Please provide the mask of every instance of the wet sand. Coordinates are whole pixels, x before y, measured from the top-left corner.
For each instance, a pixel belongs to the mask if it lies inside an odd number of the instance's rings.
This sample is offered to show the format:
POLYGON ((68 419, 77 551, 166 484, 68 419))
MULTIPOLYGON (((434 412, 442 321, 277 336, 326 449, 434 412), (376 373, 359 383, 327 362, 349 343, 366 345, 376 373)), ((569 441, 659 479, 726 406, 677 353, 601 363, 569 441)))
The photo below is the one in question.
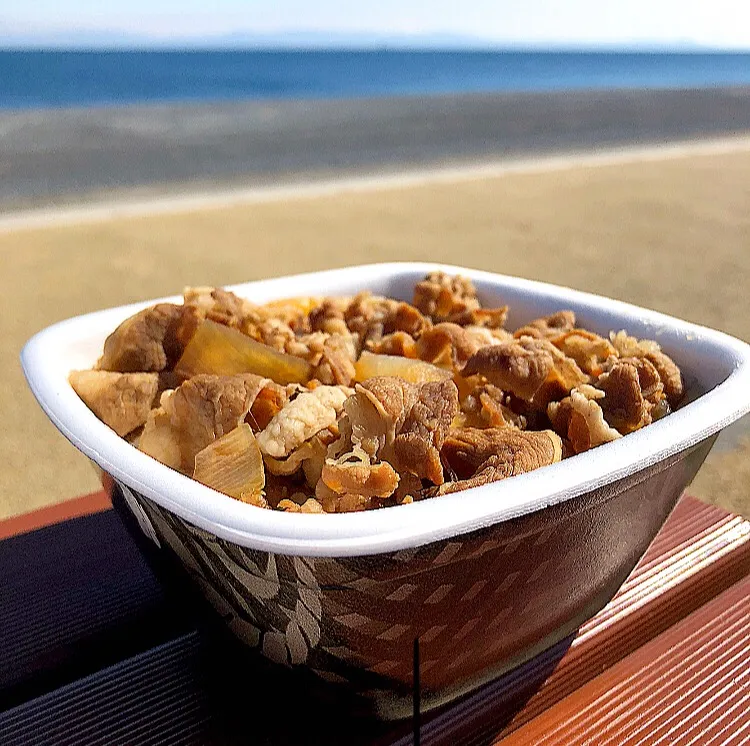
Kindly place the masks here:
MULTIPOLYGON (((0 233, 0 254, 3 258, 0 287, 6 312, 0 316, 0 356, 5 372, 0 383, 0 409, 5 417, 0 442, 5 464, 0 471, 0 517, 16 514, 98 487, 93 468, 55 430, 37 407, 23 380, 17 360, 21 344, 38 329, 66 317, 109 306, 178 292, 187 284, 226 284, 276 275, 365 262, 397 260, 432 260, 461 264, 564 284, 641 304, 717 328, 750 341, 750 211, 750 148, 726 154, 686 154, 668 159, 509 173, 492 177, 422 183, 362 192, 352 191, 206 209, 184 214, 136 216, 0 233)), ((709 461, 691 489, 696 493, 750 516, 750 441, 741 440, 748 427, 743 423, 709 461)))
POLYGON ((630 90, 405 97, 364 100, 293 101, 113 107, 109 108, 0 112, 0 210, 43 204, 66 204, 95 196, 118 197, 241 185, 245 187, 452 164, 580 151, 626 145, 660 144, 678 140, 722 136, 750 130, 750 88, 713 88, 696 90, 630 90))

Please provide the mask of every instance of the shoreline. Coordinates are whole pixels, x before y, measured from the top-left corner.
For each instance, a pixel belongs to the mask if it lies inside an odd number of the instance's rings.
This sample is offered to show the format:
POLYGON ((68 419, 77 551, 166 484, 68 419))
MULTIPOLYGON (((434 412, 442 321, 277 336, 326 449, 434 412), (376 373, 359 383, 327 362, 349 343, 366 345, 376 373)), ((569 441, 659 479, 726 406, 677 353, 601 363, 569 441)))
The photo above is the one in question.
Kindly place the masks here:
POLYGON ((96 101, 77 104, 69 103, 37 105, 0 106, 0 119, 16 116, 65 114, 74 115, 85 113, 93 114, 124 113, 140 111, 145 113, 172 110, 188 113, 199 109, 287 105, 292 104, 313 105, 362 104, 369 106, 392 101, 414 104, 431 100, 454 99, 469 101, 476 99, 540 97, 562 95, 623 94, 660 93, 680 94, 713 91, 747 93, 750 89, 750 82, 687 86, 683 85, 626 85, 523 88, 510 88, 494 90, 468 90, 415 92, 411 91, 356 95, 347 93, 338 95, 299 94, 279 95, 257 95, 245 97, 192 98, 96 101))
POLYGON ((325 197, 349 193, 366 193, 410 188, 435 184, 447 184, 498 178, 511 175, 548 173, 585 168, 600 168, 627 164, 665 161, 690 157, 712 156, 750 151, 750 133, 725 138, 703 138, 656 145, 633 145, 607 149, 599 149, 515 159, 509 158, 480 163, 451 164, 421 169, 405 169, 352 177, 314 178, 256 187, 221 187, 195 192, 164 189, 144 198, 128 199, 125 195, 103 200, 85 200, 71 205, 36 208, 4 213, 0 211, 0 233, 100 222, 121 218, 175 215, 194 211, 217 210, 229 207, 325 197))
POLYGON ((150 197, 157 193, 192 192, 267 187, 371 174, 426 170, 471 164, 504 162, 566 154, 735 136, 750 131, 750 87, 683 89, 625 89, 391 97, 377 99, 275 100, 215 104, 143 105, 97 108, 0 111, 0 212, 94 200, 150 197))

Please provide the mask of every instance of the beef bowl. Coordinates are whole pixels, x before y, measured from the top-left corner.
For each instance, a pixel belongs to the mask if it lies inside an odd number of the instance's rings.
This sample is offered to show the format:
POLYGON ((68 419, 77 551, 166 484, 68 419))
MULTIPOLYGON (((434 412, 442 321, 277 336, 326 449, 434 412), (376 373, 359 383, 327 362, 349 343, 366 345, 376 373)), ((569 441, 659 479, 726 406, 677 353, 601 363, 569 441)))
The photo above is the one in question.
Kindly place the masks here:
POLYGON ((363 290, 409 301, 416 283, 435 269, 470 278, 485 306, 510 306, 510 329, 561 309, 574 309, 581 325, 601 335, 623 329, 638 337, 656 340, 681 369, 686 393, 681 407, 643 429, 534 471, 460 491, 382 509, 324 515, 263 510, 213 490, 137 450, 96 417, 70 386, 69 373, 95 365, 109 332, 134 313, 156 302, 111 309, 60 322, 31 338, 21 354, 24 371, 34 395, 57 428, 112 479, 141 530, 161 552, 170 554, 225 620, 237 638, 283 666, 300 667, 370 703, 380 718, 398 718, 411 714, 413 640, 420 640, 422 703, 425 709, 440 705, 517 666, 567 637, 608 602, 642 555, 696 473, 721 429, 750 410, 750 346, 721 333, 627 304, 559 287, 465 268, 393 262, 248 283, 229 290, 256 303, 315 293, 343 297, 363 290))

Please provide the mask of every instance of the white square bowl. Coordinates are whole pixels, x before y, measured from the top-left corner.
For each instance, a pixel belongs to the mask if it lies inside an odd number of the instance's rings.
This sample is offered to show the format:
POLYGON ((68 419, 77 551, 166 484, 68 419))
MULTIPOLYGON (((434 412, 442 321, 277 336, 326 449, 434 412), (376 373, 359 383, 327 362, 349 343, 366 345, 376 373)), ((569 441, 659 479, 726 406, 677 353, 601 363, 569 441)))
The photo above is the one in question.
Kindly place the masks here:
POLYGON ((354 267, 242 284, 228 289, 257 303, 298 295, 350 295, 365 289, 410 301, 415 283, 432 270, 467 276, 474 282, 484 306, 510 305, 509 328, 564 308, 575 310, 579 325, 606 336, 610 329, 657 341, 682 369, 686 385, 686 403, 664 419, 616 441, 533 472, 455 494, 377 511, 321 516, 264 511, 219 494, 139 452, 97 419, 68 384, 69 371, 93 366, 107 337, 121 321, 154 301, 97 312, 58 323, 34 336, 21 353, 23 368, 32 391, 51 420, 70 441, 116 481, 121 504, 138 518, 140 528, 184 567, 241 640, 285 665, 306 667, 370 700, 382 717, 399 717, 410 712, 411 651, 414 637, 422 639, 424 706, 438 705, 515 666, 567 636, 610 599, 642 554, 695 474, 720 430, 750 410, 750 346, 725 334, 621 302, 552 285, 458 267, 418 263, 394 263, 354 267))

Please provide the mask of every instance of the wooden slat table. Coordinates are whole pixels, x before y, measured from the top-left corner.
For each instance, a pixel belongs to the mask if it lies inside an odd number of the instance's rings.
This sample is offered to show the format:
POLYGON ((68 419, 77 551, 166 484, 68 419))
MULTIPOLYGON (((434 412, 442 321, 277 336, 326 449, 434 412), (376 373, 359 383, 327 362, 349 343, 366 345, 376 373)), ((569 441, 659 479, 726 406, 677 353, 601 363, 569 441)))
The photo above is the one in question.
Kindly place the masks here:
MULTIPOLYGON (((97 494, 0 524, 0 602, 0 744, 219 744, 242 743, 409 744, 414 740, 410 724, 384 724, 347 718, 346 714, 308 700, 305 689, 285 673, 258 660, 228 655, 195 608, 159 584, 101 495, 97 494), (294 716, 280 720, 275 715, 280 702, 294 716), (233 672, 248 683, 238 692, 233 672)), ((581 629, 566 651, 564 643, 441 711, 422 716, 421 744, 687 744, 750 743, 750 522, 685 496, 646 554, 612 602, 581 629)))
POLYGON ((510 746, 546 744, 552 745, 665 743, 670 744, 747 743, 750 738, 750 637, 748 630, 750 615, 750 579, 745 578, 531 721, 502 742, 510 746))

